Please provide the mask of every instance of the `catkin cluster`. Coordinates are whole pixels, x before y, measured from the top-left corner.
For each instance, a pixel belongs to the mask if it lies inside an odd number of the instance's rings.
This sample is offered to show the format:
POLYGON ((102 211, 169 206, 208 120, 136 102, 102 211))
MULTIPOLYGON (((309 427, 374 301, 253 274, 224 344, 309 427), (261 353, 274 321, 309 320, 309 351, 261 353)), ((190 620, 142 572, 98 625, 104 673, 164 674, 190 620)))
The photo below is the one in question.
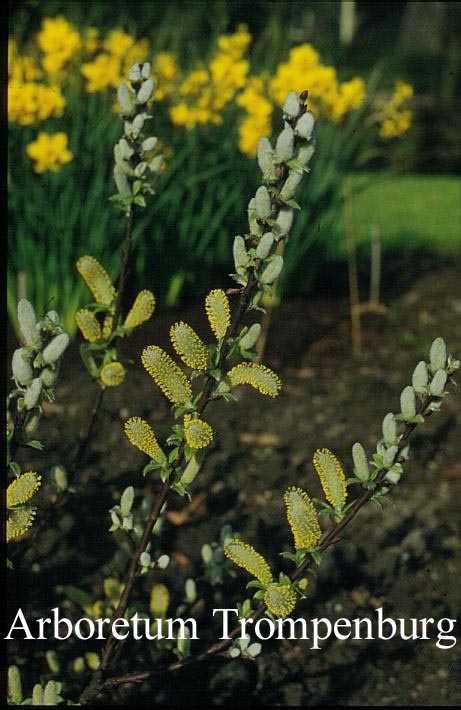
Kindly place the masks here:
POLYGON ((42 320, 38 321, 32 304, 27 299, 21 299, 18 304, 17 314, 19 327, 23 338, 23 345, 14 351, 12 361, 12 373, 17 387, 10 395, 10 399, 15 398, 18 412, 25 410, 24 432, 31 435, 37 427, 42 409, 43 398, 52 399, 54 387, 58 377, 62 357, 69 343, 69 336, 63 329, 56 311, 48 311, 42 320))

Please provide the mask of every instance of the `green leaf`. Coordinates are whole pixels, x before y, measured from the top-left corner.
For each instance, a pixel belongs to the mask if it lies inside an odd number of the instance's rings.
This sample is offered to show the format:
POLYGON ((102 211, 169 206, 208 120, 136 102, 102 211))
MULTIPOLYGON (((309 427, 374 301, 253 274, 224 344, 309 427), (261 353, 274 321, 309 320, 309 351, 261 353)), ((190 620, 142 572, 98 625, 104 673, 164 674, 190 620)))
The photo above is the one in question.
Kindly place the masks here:
POLYGON ((320 565, 322 561, 322 553, 317 550, 311 550, 310 553, 312 557, 312 558, 317 566, 321 566, 320 565))

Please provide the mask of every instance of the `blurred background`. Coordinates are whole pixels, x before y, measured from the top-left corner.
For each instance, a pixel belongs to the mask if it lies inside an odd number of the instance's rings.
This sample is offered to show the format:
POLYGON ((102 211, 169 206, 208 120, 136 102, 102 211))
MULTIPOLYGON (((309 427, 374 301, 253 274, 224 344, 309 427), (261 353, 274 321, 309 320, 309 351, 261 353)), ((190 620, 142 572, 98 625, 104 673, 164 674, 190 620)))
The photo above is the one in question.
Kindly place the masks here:
POLYGON ((254 155, 258 138, 281 124, 280 106, 289 90, 309 90, 310 106, 317 117, 317 147, 310 180, 306 180, 298 200, 302 206, 288 248, 278 297, 347 290, 347 258, 357 258, 359 284, 368 284, 372 243, 383 264, 382 288, 397 288, 437 260, 450 259, 459 249, 460 202, 459 198, 461 73, 461 2, 299 2, 295 0, 233 2, 229 0, 174 2, 25 0, 13 3, 9 31, 9 209, 11 236, 8 281, 8 308, 13 322, 17 299, 27 294, 39 313, 51 305, 62 313, 66 327, 75 332, 74 313, 87 297, 76 277, 75 260, 87 252, 99 258, 115 279, 118 272, 118 249, 123 238, 124 219, 107 200, 116 191, 112 180, 113 146, 122 131, 116 103, 116 87, 134 61, 151 61, 157 85, 153 133, 161 138, 159 149, 166 157, 166 169, 158 184, 157 193, 137 222, 130 288, 151 287, 162 305, 176 306, 200 300, 209 288, 224 285, 231 269, 233 236, 246 230, 246 205, 260 178, 254 155))

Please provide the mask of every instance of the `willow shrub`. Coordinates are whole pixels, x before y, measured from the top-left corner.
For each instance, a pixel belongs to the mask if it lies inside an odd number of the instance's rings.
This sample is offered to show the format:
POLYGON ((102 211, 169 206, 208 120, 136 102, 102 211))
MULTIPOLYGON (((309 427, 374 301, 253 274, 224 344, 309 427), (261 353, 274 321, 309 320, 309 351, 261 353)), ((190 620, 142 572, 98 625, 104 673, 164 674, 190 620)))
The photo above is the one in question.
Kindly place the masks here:
MULTIPOLYGON (((251 387, 263 397, 277 398, 283 386, 278 374, 257 361, 256 345, 262 329, 258 321, 246 325, 246 315, 260 314, 263 295, 270 295, 286 264, 280 248, 288 242, 297 216, 303 212, 301 188, 315 150, 314 117, 306 105, 307 91, 290 91, 283 104, 283 125, 274 142, 264 136, 257 141, 258 185, 247 205, 245 227, 233 239, 234 287, 225 291, 218 287, 208 292, 204 305, 210 328, 209 339, 203 340, 187 322, 179 321, 170 325, 171 352, 153 343, 139 355, 146 372, 171 405, 171 430, 165 441, 158 438, 149 421, 135 414, 124 422, 124 432, 130 443, 145 455, 145 466, 120 493, 119 502, 107 512, 114 549, 110 578, 101 573, 101 599, 77 585, 64 588, 68 612, 73 619, 84 613, 87 626, 108 618, 109 626, 99 653, 92 651, 62 663, 58 653, 50 648, 45 655, 50 674, 34 684, 29 697, 23 698, 21 674, 15 664, 8 669, 10 704, 76 704, 92 704, 102 695, 109 697, 117 686, 142 681, 156 683, 155 673, 177 672, 185 665, 203 662, 217 654, 255 658, 262 646, 239 637, 239 625, 224 639, 197 653, 190 631, 169 635, 163 634, 173 593, 155 577, 170 564, 159 535, 166 507, 174 495, 191 499, 205 457, 217 434, 208 420, 208 412, 219 399, 235 406, 239 387, 251 387), (116 628, 142 619, 150 640, 142 668, 132 668, 116 628), (132 594, 144 575, 150 583, 150 595, 132 594)), ((440 409, 459 364, 448 352, 442 337, 433 342, 427 361, 419 362, 401 395, 398 409, 384 416, 381 436, 372 455, 358 441, 352 445, 353 470, 347 474, 334 453, 322 447, 313 453, 313 466, 320 479, 325 498, 317 500, 293 481, 284 492, 287 522, 292 531, 293 545, 278 552, 284 559, 281 570, 239 535, 225 528, 218 544, 205 544, 201 550, 204 566, 203 579, 209 583, 211 599, 233 573, 232 563, 250 575, 249 594, 236 603, 240 622, 282 619, 293 613, 299 600, 309 596, 309 573, 322 562, 325 551, 340 540, 344 529, 367 502, 387 500, 404 475, 404 466, 410 454, 410 437, 415 428, 440 409)), ((47 523, 47 513, 35 497, 44 477, 33 471, 23 471, 15 458, 19 447, 42 447, 33 436, 46 399, 53 399, 56 380, 69 339, 54 310, 38 323, 32 304, 23 298, 17 307, 23 345, 14 353, 12 367, 15 386, 8 399, 8 483, 6 494, 8 542, 19 546, 26 532, 47 523)), ((119 109, 123 124, 123 135, 115 142, 113 176, 118 191, 111 199, 122 212, 129 242, 135 225, 154 196, 154 186, 164 159, 156 150, 158 139, 150 134, 152 96, 155 89, 149 63, 135 63, 118 88, 119 109)), ((124 317, 119 296, 124 284, 114 285, 105 268, 91 255, 82 255, 76 267, 95 300, 77 313, 77 323, 86 341, 82 347, 82 358, 97 388, 125 386, 125 363, 120 362, 115 342, 151 317, 156 302, 152 293, 143 288, 124 317)), ((178 618, 193 617, 197 593, 196 577, 189 578, 175 612, 178 618)), ((68 486, 63 465, 54 467, 52 485, 62 493, 68 486)), ((312 186, 318 178, 315 172, 308 181, 312 186)))
POLYGON ((136 281, 155 280, 164 301, 173 305, 183 293, 204 296, 218 273, 228 273, 232 229, 242 230, 246 196, 257 178, 253 162, 259 137, 271 134, 274 115, 285 99, 286 87, 309 91, 310 107, 317 119, 319 146, 313 163, 318 166, 319 182, 300 191, 305 208, 294 226, 280 287, 307 289, 319 265, 337 241, 343 177, 368 155, 385 150, 385 141, 398 139, 411 125, 411 114, 406 105, 412 93, 410 86, 398 83, 391 94, 378 95, 375 80, 367 82, 360 76, 341 82, 334 67, 327 66, 310 44, 293 47, 287 57, 279 57, 272 73, 258 71, 253 60, 252 39, 245 25, 228 35, 219 35, 212 45, 197 54, 206 58, 186 68, 176 53, 154 49, 162 43, 162 26, 155 30, 151 42, 117 29, 102 34, 95 26, 78 29, 62 17, 45 18, 39 31, 19 46, 13 37, 10 41, 8 97, 10 129, 9 204, 11 237, 8 279, 8 309, 14 323, 19 274, 27 275, 26 294, 39 313, 44 313, 51 299, 64 304, 63 323, 71 334, 75 331, 74 315, 85 299, 83 284, 75 284, 73 265, 80 255, 91 254, 102 260, 110 274, 115 270, 117 249, 124 236, 104 205, 111 193, 110 153, 119 130, 111 112, 118 109, 112 93, 132 62, 150 60, 156 85, 155 121, 163 138, 157 149, 165 154, 167 169, 159 178, 159 198, 149 204, 133 233, 136 281))

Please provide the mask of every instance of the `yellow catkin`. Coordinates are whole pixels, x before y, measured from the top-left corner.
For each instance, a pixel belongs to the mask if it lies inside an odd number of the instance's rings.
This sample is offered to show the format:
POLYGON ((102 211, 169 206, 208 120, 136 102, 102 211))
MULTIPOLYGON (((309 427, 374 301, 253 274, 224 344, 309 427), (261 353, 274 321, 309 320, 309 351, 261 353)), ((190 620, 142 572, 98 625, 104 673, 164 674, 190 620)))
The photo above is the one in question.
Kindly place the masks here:
POLYGON ((7 486, 6 499, 7 507, 9 508, 18 505, 20 505, 30 500, 41 485, 41 476, 31 470, 22 474, 7 486))
POLYGON ((122 384, 124 380, 126 375, 126 371, 122 364, 116 361, 107 364, 102 367, 100 374, 101 382, 107 387, 114 387, 118 386, 122 384))
POLYGON ((109 276, 100 263, 92 256, 84 255, 77 262, 77 269, 93 295, 97 303, 104 305, 110 305, 114 300, 116 296, 116 292, 109 276))
POLYGON ((218 289, 214 289, 206 296, 205 303, 205 308, 212 331, 218 340, 222 339, 225 335, 230 325, 231 320, 229 302, 227 296, 223 290, 218 289))
POLYGON ((153 315, 155 308, 155 303, 156 303, 154 294, 148 290, 142 290, 137 295, 133 305, 126 318, 124 324, 125 327, 133 328, 139 326, 146 321, 153 315))
POLYGON ((288 586, 282 585, 271 585, 266 591, 264 595, 264 602, 269 610, 273 615, 283 617, 289 615, 294 610, 296 603, 296 594, 294 590, 288 586))
POLYGON ((192 396, 192 391, 190 383, 183 372, 176 364, 169 355, 158 346, 148 346, 142 353, 142 362, 145 368, 168 399, 175 404, 180 404, 189 400, 192 396))
POLYGON ((249 384, 263 394, 272 397, 276 397, 281 387, 281 382, 278 376, 272 370, 260 364, 251 362, 249 363, 241 363, 233 368, 227 373, 233 386, 244 384, 249 384))
POLYGON ((76 323, 82 334, 85 339, 90 342, 94 342, 101 339, 102 334, 100 325, 94 313, 86 309, 80 309, 76 315, 76 323))
POLYGON ((224 548, 224 554, 237 565, 241 567, 256 578, 263 584, 267 584, 272 581, 272 574, 269 566, 266 560, 250 545, 238 539, 228 541, 224 548))
POLYGON ((327 449, 316 450, 314 455, 313 462, 320 479, 327 500, 335 507, 340 507, 345 504, 346 496, 345 474, 339 462, 332 452, 327 449))
POLYGON ((197 418, 192 418, 190 414, 186 414, 184 417, 184 431, 187 444, 194 449, 200 449, 209 445, 213 438, 213 431, 211 426, 206 422, 197 418))
POLYGON ((6 535, 7 543, 14 539, 18 538, 24 534, 32 524, 37 510, 30 508, 17 508, 9 511, 6 526, 6 535))
POLYGON ((187 324, 181 321, 171 326, 170 333, 171 341, 175 350, 186 365, 196 370, 206 370, 207 366, 207 348, 195 331, 187 324))
POLYGON ((287 518, 293 534, 296 549, 305 549, 315 547, 318 543, 321 536, 321 532, 315 508, 307 493, 299 488, 291 487, 285 492, 284 499, 287 511, 287 518))
POLYGON ((162 463, 165 459, 165 455, 158 443, 154 433, 147 421, 144 420, 139 417, 132 417, 126 421, 124 426, 125 432, 131 444, 147 455, 152 459, 162 463))
POLYGON ((150 612, 156 617, 165 618, 170 602, 170 597, 168 589, 164 584, 155 584, 152 588, 150 598, 150 612))
POLYGON ((113 317, 111 314, 107 314, 104 319, 102 331, 102 334, 103 338, 107 338, 111 335, 112 331, 113 321, 113 317))

